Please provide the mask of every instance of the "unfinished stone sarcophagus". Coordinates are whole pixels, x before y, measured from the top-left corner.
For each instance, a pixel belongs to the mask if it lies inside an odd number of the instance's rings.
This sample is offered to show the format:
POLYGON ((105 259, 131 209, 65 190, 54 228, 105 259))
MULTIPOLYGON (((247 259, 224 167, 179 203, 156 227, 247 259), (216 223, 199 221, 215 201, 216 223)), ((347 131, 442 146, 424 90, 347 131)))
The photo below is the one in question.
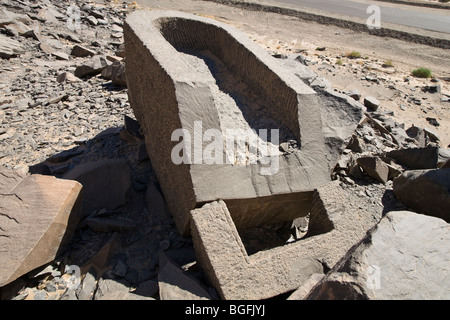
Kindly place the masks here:
POLYGON ((179 230, 183 234, 189 234, 190 210, 219 199, 224 200, 237 229, 293 219, 307 214, 310 210, 313 190, 330 181, 318 94, 245 35, 215 20, 178 12, 158 11, 136 11, 128 17, 124 26, 126 54, 126 69, 130 103, 145 135, 147 150, 164 195, 179 230))

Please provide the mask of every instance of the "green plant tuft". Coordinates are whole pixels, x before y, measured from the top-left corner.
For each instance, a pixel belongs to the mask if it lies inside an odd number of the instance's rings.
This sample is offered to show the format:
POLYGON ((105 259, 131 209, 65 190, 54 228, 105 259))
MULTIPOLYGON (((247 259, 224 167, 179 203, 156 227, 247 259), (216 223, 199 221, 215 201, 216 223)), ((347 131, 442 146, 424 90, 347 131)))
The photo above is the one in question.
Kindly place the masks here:
POLYGON ((347 53, 346 57, 351 58, 360 58, 361 56, 360 52, 356 51, 351 51, 353 52, 347 53))
POLYGON ((432 77, 432 74, 430 69, 424 67, 420 67, 412 71, 413 76, 420 78, 428 78, 432 77))

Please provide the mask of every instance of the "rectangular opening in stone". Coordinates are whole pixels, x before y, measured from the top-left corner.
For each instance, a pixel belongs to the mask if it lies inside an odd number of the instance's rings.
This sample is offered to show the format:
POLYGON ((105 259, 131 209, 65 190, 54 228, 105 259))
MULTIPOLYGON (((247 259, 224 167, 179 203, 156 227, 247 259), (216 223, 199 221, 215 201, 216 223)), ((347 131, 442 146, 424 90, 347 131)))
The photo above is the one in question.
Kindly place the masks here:
POLYGON ((292 220, 309 212, 312 191, 329 180, 320 114, 317 110, 317 94, 281 65, 262 48, 251 41, 248 36, 214 20, 176 12, 135 12, 127 18, 124 28, 130 103, 137 119, 141 124, 150 158, 170 210, 181 233, 188 236, 190 211, 218 198, 226 202, 237 227, 242 229, 292 220), (209 147, 218 139, 223 148, 209 147), (206 136, 213 131, 212 140, 206 136), (229 130, 232 131, 229 145, 229 130), (173 135, 182 131, 182 135, 173 135))
MULTIPOLYGON (((265 208, 264 212, 259 212, 260 215, 275 216, 281 219, 274 223, 272 218, 270 223, 256 225, 252 222, 243 222, 242 217, 248 218, 250 215, 245 210, 251 209, 251 204, 247 198, 245 202, 239 200, 226 202, 230 215, 234 222, 239 221, 239 226, 237 230, 247 253, 249 256, 259 252, 269 250, 330 232, 334 229, 334 225, 328 214, 326 209, 317 192, 302 194, 294 194, 288 203, 281 202, 277 207, 276 195, 269 198, 272 200, 262 207, 260 202, 264 202, 264 197, 257 200, 260 207, 265 208), (283 211, 287 211, 290 215, 283 216, 283 211), (296 216, 292 216, 292 212, 297 212, 296 216)), ((259 215, 260 221, 264 221, 259 215)))
MULTIPOLYGON (((279 77, 270 70, 249 51, 222 29, 213 25, 191 20, 179 18, 160 18, 156 23, 165 39, 186 59, 189 65, 207 81, 211 83, 210 88, 214 98, 214 103, 219 113, 221 129, 224 134, 227 129, 256 130, 255 139, 262 139, 266 142, 272 141, 271 129, 279 129, 279 143, 287 143, 285 148, 300 148, 300 134, 296 101, 285 84, 279 81, 279 77), (267 137, 261 137, 258 133, 260 129, 267 130, 267 137)), ((248 155, 244 155, 240 161, 251 160, 248 155)))
POLYGON ((334 228, 327 216, 319 216, 316 214, 312 214, 313 221, 311 222, 311 215, 309 212, 307 215, 298 217, 292 220, 242 229, 243 228, 237 229, 242 242, 248 255, 250 256, 256 253, 273 249, 301 241, 330 232, 334 228))

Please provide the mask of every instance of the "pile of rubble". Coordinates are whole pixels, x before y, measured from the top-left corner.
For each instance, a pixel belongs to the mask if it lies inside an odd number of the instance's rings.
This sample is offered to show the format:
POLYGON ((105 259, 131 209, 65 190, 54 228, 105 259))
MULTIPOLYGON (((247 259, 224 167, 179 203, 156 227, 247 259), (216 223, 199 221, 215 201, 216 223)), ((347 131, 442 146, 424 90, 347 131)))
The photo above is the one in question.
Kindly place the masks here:
MULTIPOLYGON (((150 45, 143 49, 135 41, 123 52, 122 25, 131 8, 128 4, 112 5, 75 1, 80 9, 81 34, 67 29, 67 21, 72 22, 66 10, 74 1, 2 1, 1 17, 2 71, 11 83, 2 86, 0 137, 2 141, 0 183, 1 194, 0 229, 1 259, 0 298, 21 300, 74 299, 260 299, 280 296, 291 299, 447 299, 450 285, 445 276, 448 271, 450 184, 450 151, 439 145, 439 137, 430 130, 416 127, 405 128, 385 114, 370 109, 370 97, 362 104, 357 96, 336 92, 329 83, 305 66, 299 54, 275 60, 248 44, 230 29, 225 29, 261 58, 265 64, 299 93, 298 99, 307 99, 312 111, 300 109, 309 118, 299 119, 301 129, 306 128, 298 138, 300 150, 280 144, 283 160, 292 165, 292 157, 299 157, 298 169, 311 183, 288 181, 292 195, 274 192, 280 184, 274 179, 265 195, 262 182, 254 183, 255 197, 245 189, 237 190, 242 198, 227 198, 231 192, 209 199, 209 193, 222 189, 226 180, 213 175, 201 183, 195 182, 196 192, 205 198, 184 211, 177 211, 177 203, 186 204, 170 183, 181 183, 171 178, 172 172, 161 173, 162 163, 159 157, 167 147, 150 134, 149 122, 162 129, 173 124, 165 118, 149 118, 137 103, 137 90, 150 83, 135 77, 158 75, 140 67, 134 55, 154 49, 150 45), (282 222, 268 217, 253 225, 240 217, 237 208, 247 205, 254 221, 264 206, 278 212, 288 213, 282 222), (305 161, 315 162, 320 171, 305 168, 305 161), (302 158, 301 147, 310 152, 310 157, 302 158), (125 76, 124 56, 129 67, 125 76), (131 118, 134 112, 140 123, 131 118)), ((183 114, 183 98, 204 79, 200 79, 188 89, 177 83, 174 87, 183 91, 175 107, 183 114)), ((125 36, 134 37, 139 23, 138 14, 125 22, 125 36)), ((228 181, 240 185, 243 181, 227 176, 228 181)), ((165 91, 166 103, 171 103, 169 91, 165 91)), ((201 171, 193 172, 191 177, 201 177, 201 171)), ((189 187, 182 183, 179 193, 189 187)), ((224 177, 235 173, 224 170, 224 177)), ((203 23, 210 23, 207 19, 197 18, 203 23)), ((177 179, 187 179, 183 172, 177 179)))
POLYGON ((125 16, 132 9, 126 3, 115 6, 95 6, 91 3, 63 1, 3 1, 0 10, 0 55, 3 59, 0 69, 2 80, 0 87, 0 120, 5 122, 0 127, 0 160, 2 164, 25 170, 36 160, 41 161, 56 153, 84 142, 107 128, 122 125, 124 114, 130 115, 128 100, 124 87, 122 22, 125 16), (93 25, 88 22, 92 16, 103 17, 101 24, 93 25))

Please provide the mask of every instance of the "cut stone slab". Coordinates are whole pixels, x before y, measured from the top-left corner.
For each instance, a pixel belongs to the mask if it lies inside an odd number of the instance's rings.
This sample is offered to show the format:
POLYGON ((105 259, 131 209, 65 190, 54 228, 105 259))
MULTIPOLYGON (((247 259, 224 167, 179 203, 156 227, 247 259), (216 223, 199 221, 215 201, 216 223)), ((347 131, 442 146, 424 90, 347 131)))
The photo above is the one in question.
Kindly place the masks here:
POLYGON ((309 294, 306 299, 335 299, 339 300, 350 299, 393 300, 448 300, 450 296, 450 281, 447 275, 450 270, 450 266, 448 262, 450 258, 450 225, 441 219, 418 214, 407 211, 394 211, 388 213, 372 231, 340 261, 309 294))
POLYGON ((37 268, 50 262, 64 250, 71 238, 80 218, 81 191, 82 187, 78 182, 60 179, 50 176, 36 175, 26 176, 0 166, 0 249, 0 287, 37 268))
POLYGON ((323 265, 331 268, 343 257, 352 246, 360 241, 366 234, 381 218, 382 210, 375 212, 366 212, 360 209, 354 194, 349 194, 340 187, 338 182, 334 181, 318 189, 314 194, 309 224, 309 230, 305 237, 296 242, 272 249, 258 252, 252 255, 248 255, 224 201, 217 201, 206 204, 202 207, 191 211, 192 217, 192 234, 197 260, 210 281, 215 287, 222 299, 266 299, 296 289, 312 279, 319 279, 313 274, 324 274, 323 265))
POLYGON ((83 215, 87 214, 89 210, 96 210, 104 208, 109 209, 114 209, 126 202, 126 193, 131 186, 130 168, 126 159, 109 159, 107 160, 101 160, 93 162, 89 162, 78 165, 63 176, 64 179, 75 180, 79 182, 83 185, 83 215))
POLYGON ((160 297, 161 300, 211 300, 211 298, 207 291, 196 279, 189 275, 178 266, 164 252, 160 252, 159 257, 160 267, 158 275, 158 281, 160 297))
POLYGON ((189 234, 190 210, 217 199, 224 200, 238 228, 242 228, 290 220, 308 214, 314 189, 330 181, 329 166, 326 156, 325 136, 322 130, 321 101, 317 93, 244 34, 220 22, 202 17, 173 11, 135 11, 127 17, 124 26, 126 57, 126 72, 129 100, 137 120, 142 126, 150 159, 178 229, 184 235, 189 234), (202 138, 214 131, 218 144, 223 146, 228 130, 243 130, 248 134, 251 129, 257 130, 248 136, 262 143, 261 130, 279 130, 280 141, 272 143, 270 157, 261 158, 261 153, 251 152, 250 148, 236 152, 233 144, 224 149, 208 154, 212 139, 202 138), (279 143, 296 140, 297 147, 290 153, 279 152, 279 143), (231 98, 236 92, 248 105, 231 98), (180 130, 184 135, 173 138, 180 130), (200 140, 196 147, 191 142, 200 140))
POLYGON ((396 197, 411 208, 425 214, 435 216, 450 222, 450 169, 436 169, 434 170, 416 170, 406 171, 393 180, 393 190, 396 197))

